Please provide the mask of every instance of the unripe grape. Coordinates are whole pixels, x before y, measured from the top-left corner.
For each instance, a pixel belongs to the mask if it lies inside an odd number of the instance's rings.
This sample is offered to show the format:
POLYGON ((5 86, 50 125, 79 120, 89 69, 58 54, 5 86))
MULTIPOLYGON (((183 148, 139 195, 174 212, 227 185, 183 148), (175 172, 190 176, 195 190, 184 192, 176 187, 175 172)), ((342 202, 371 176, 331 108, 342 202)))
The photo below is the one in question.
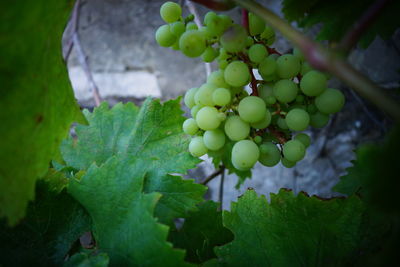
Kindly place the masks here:
POLYGON ((196 122, 199 128, 200 128, 204 130, 212 130, 216 129, 220 125, 221 121, 219 117, 219 113, 217 109, 213 107, 208 107, 208 106, 200 109, 197 113, 196 118, 196 122))
POLYGON ((262 137, 257 135, 257 136, 254 137, 253 140, 255 143, 260 144, 262 141, 262 137))
POLYGON ((301 142, 306 148, 310 146, 311 142, 311 140, 310 136, 304 133, 300 133, 295 136, 295 139, 301 142))
POLYGON ((206 48, 206 40, 204 34, 198 30, 189 30, 184 33, 181 36, 179 40, 179 46, 182 53, 189 57, 197 57, 201 55, 204 51, 206 48))
POLYGON ((314 103, 312 103, 308 105, 307 108, 307 112, 310 114, 315 114, 318 110, 314 103))
POLYGON ((285 130, 289 129, 288 128, 287 124, 285 119, 281 117, 279 117, 277 121, 277 126, 282 129, 285 130))
POLYGON ((180 21, 176 21, 170 25, 170 29, 173 34, 177 37, 180 37, 185 31, 186 30, 185 25, 184 23, 180 21))
POLYGON ((248 55, 250 60, 255 63, 259 63, 263 61, 266 56, 268 55, 268 52, 264 45, 260 44, 255 44, 251 46, 248 51, 248 55))
POLYGON ((261 39, 265 40, 266 44, 269 46, 270 46, 274 43, 275 39, 275 33, 273 29, 270 26, 266 25, 264 31, 260 34, 261 39))
POLYGON ((167 47, 171 46, 175 43, 176 39, 176 37, 170 30, 170 26, 168 25, 163 25, 159 27, 156 32, 155 37, 158 44, 163 47, 167 47))
POLYGON ((264 31, 265 27, 265 23, 263 19, 262 19, 256 15, 250 12, 249 12, 248 16, 249 22, 249 31, 250 35, 254 36, 260 34, 264 31))
POLYGON ((191 116, 194 118, 196 118, 196 116, 198 112, 203 106, 199 105, 196 105, 192 107, 191 110, 191 116))
POLYGON ((190 118, 186 120, 185 120, 182 127, 184 132, 187 134, 192 135, 194 135, 198 130, 199 129, 195 120, 196 119, 190 118))
POLYGON ((216 37, 221 35, 224 31, 226 29, 225 26, 224 21, 215 13, 211 11, 207 13, 204 19, 204 23, 207 27, 207 28, 211 35, 216 37))
POLYGON ((257 90, 258 88, 258 93, 260 98, 262 98, 266 103, 266 101, 269 96, 273 96, 273 88, 271 84, 259 84, 257 90))
POLYGON ((252 168, 259 158, 259 149, 257 145, 252 141, 248 140, 241 140, 234 145, 232 149, 232 163, 234 167, 240 170, 246 170, 252 168))
POLYGON ((267 105, 274 105, 276 102, 276 98, 273 96, 268 96, 265 101, 267 105))
POLYGON ((293 50, 293 55, 298 58, 300 62, 303 62, 305 60, 305 56, 304 55, 301 51, 301 50, 295 47, 293 50))
POLYGON ((283 154, 286 159, 290 161, 295 162, 299 161, 304 158, 305 154, 305 147, 300 141, 296 140, 290 140, 283 145, 283 154))
POLYGON ((216 130, 207 131, 204 133, 203 138, 205 146, 210 150, 216 151, 220 149, 224 146, 225 142, 225 135, 223 131, 219 129, 214 129, 216 130))
POLYGON ((234 141, 238 141, 244 139, 248 136, 250 132, 250 128, 249 124, 243 121, 240 117, 235 115, 235 116, 228 117, 228 118, 225 123, 224 129, 226 134, 230 140, 234 141))
POLYGON ((303 103, 305 101, 305 97, 302 95, 297 95, 296 100, 295 98, 296 103, 303 103))
POLYGON ((221 19, 221 20, 224 26, 224 28, 225 30, 230 27, 233 23, 233 21, 229 16, 224 14, 221 14, 217 16, 221 19))
POLYGON ((192 22, 189 22, 186 26, 186 30, 198 30, 198 25, 197 27, 196 23, 192 22))
POLYGON ((225 80, 229 85, 237 87, 246 85, 247 84, 249 79, 250 79, 250 74, 248 66, 244 62, 240 61, 233 61, 228 65, 224 71, 224 76, 225 80))
POLYGON ((278 76, 284 79, 292 78, 296 76, 300 71, 301 68, 300 61, 298 58, 290 54, 286 54, 279 57, 276 62, 277 64, 277 72, 278 76))
POLYGON ((213 72, 208 76, 207 80, 207 84, 208 83, 212 84, 219 88, 229 88, 229 86, 226 82, 224 76, 224 70, 218 70, 213 72))
POLYGON ((178 20, 181 16, 182 10, 179 4, 169 1, 163 4, 160 9, 160 14, 163 20, 168 23, 172 23, 178 20))
POLYGON ((263 119, 257 122, 249 124, 252 125, 250 126, 256 129, 264 129, 270 125, 271 121, 271 114, 269 110, 266 110, 266 111, 265 115, 263 119))
POLYGON ((213 106, 216 104, 213 102, 212 95, 216 88, 216 86, 212 84, 205 83, 198 89, 194 96, 194 100, 197 106, 198 105, 209 106, 213 106))
POLYGON ((246 40, 246 47, 249 47, 253 45, 254 43, 254 39, 250 36, 248 36, 246 40))
POLYGON ((290 161, 283 157, 282 156, 281 161, 282 165, 287 168, 291 168, 295 166, 296 164, 296 162, 294 162, 290 161))
POLYGON ((300 84, 300 87, 303 93, 308 96, 317 96, 324 92, 324 89, 325 91, 327 85, 327 81, 325 75, 318 71, 312 70, 308 72, 302 77, 300 84))
POLYGON ((227 60, 219 60, 218 62, 218 66, 221 70, 225 70, 229 63, 227 60))
POLYGON ((220 106, 224 106, 230 103, 231 99, 231 94, 229 90, 225 88, 217 88, 213 93, 212 98, 215 105, 220 106))
POLYGON ((296 108, 291 110, 287 113, 285 120, 287 125, 289 129, 296 131, 301 131, 305 130, 308 126, 310 121, 310 117, 308 113, 305 111, 301 109, 296 108))
POLYGON ((308 62, 303 62, 301 68, 300 74, 303 76, 310 71, 313 70, 311 66, 308 62))
POLYGON ((270 142, 265 142, 267 143, 263 143, 260 147, 260 151, 259 162, 265 166, 272 167, 279 163, 281 156, 280 150, 278 149, 276 145, 270 142))
POLYGON ((194 97, 198 89, 199 88, 190 88, 185 94, 184 98, 184 102, 187 107, 191 109, 195 104, 195 102, 194 97))
POLYGON ((310 125, 315 128, 321 128, 325 126, 329 121, 329 115, 321 113, 322 112, 316 112, 310 116, 310 125))
POLYGON ((223 48, 228 52, 234 53, 241 52, 245 47, 247 38, 247 34, 245 29, 241 25, 235 24, 234 24, 226 30, 224 34, 220 37, 220 42, 223 48))
POLYGON ((315 98, 315 104, 316 106, 322 113, 329 114, 335 113, 341 110, 344 104, 345 100, 345 98, 342 92, 336 89, 333 89, 329 88, 326 90, 320 95, 315 98))
POLYGON ((200 157, 206 154, 208 150, 204 143, 203 138, 202 136, 197 136, 193 138, 192 138, 189 144, 189 151, 193 157, 200 157))
POLYGON ((254 96, 247 96, 240 101, 238 108, 239 115, 243 120, 247 122, 252 123, 258 122, 265 118, 266 111, 266 107, 265 103, 260 97, 254 96))
POLYGON ((216 58, 217 54, 214 48, 213 48, 209 46, 210 47, 207 47, 202 55, 201 55, 204 62, 211 62, 216 58))
POLYGON ((281 80, 276 83, 275 84, 273 90, 274 95, 279 102, 283 103, 287 103, 292 101, 295 100, 296 96, 297 96, 298 90, 297 84, 290 80, 281 80))
POLYGON ((259 64, 258 69, 259 74, 264 78, 266 76, 268 80, 268 77, 275 74, 277 70, 277 65, 276 60, 271 57, 267 57, 259 64))

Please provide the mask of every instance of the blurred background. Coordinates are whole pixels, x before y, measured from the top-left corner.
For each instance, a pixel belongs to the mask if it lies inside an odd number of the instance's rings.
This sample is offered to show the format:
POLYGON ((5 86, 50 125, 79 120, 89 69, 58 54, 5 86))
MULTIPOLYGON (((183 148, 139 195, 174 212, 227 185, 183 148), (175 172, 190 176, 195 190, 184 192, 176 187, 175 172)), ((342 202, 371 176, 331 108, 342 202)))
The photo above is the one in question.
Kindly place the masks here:
MULTIPOLYGON (((158 0, 88 0, 82 2, 79 17, 78 33, 83 51, 95 83, 98 87, 101 98, 113 105, 119 102, 134 102, 139 105, 148 96, 160 98, 164 101, 183 95, 189 88, 198 87, 206 81, 206 66, 200 59, 188 58, 178 51, 158 46, 154 38, 155 30, 163 24, 159 14, 159 8, 166 1, 158 0)), ((306 158, 293 168, 287 169, 280 165, 270 168, 257 164, 253 171, 253 177, 245 182, 239 190, 235 189, 237 178, 234 174, 225 176, 223 207, 228 209, 231 201, 235 200, 249 187, 255 188, 258 193, 268 196, 272 192, 276 192, 282 187, 291 189, 296 193, 302 191, 322 197, 329 197, 335 194, 330 190, 338 181, 339 177, 345 173, 355 156, 353 152, 358 144, 380 140, 388 130, 391 123, 382 113, 345 86, 332 77, 330 87, 342 90, 346 97, 346 105, 340 113, 333 116, 328 126, 320 130, 308 131, 312 138, 313 143, 307 151, 306 158)), ((377 38, 366 50, 356 49, 350 54, 350 61, 354 66, 378 84, 390 92, 398 91, 400 84, 400 33, 398 29, 394 36, 387 41, 377 38)), ((74 47, 67 60, 69 73, 76 97, 82 107, 91 109, 95 107, 91 85, 81 63, 82 56, 74 47)), ((215 171, 209 159, 205 157, 203 162, 195 169, 190 171, 188 177, 201 181, 215 171)), ((282 53, 291 52, 292 46, 277 32, 276 43, 272 46, 282 53)), ((209 183, 208 198, 218 201, 219 176, 209 183)), ((281 16, 281 0, 258 0, 263 4, 281 16)), ((65 55, 71 38, 72 25, 68 25, 62 41, 65 55)), ((237 8, 225 13, 233 17, 238 24, 240 22, 241 10, 237 8)), ((200 5, 192 3, 202 20, 203 16, 209 10, 200 5)), ((180 1, 183 6, 183 16, 189 14, 186 1, 180 1)), ((319 25, 307 31, 308 36, 314 37, 319 25)), ((217 70, 216 65, 211 64, 212 70, 217 70)))

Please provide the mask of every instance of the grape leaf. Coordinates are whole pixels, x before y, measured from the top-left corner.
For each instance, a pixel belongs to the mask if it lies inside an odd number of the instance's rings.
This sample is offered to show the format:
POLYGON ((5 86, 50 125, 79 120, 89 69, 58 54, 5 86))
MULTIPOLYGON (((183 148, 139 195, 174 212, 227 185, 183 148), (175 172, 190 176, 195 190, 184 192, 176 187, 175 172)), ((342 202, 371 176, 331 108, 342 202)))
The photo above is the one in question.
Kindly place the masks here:
POLYGON ((108 266, 109 260, 108 255, 104 253, 100 253, 95 255, 91 255, 87 253, 77 253, 72 256, 68 261, 64 263, 64 267, 104 267, 108 266))
POLYGON ((72 178, 68 188, 69 192, 85 207, 93 219, 94 233, 98 248, 108 254, 112 265, 121 266, 187 266, 183 260, 185 251, 173 249, 171 244, 166 241, 168 233, 168 227, 159 223, 153 215, 155 207, 162 194, 156 192, 148 193, 143 192, 144 180, 148 178, 146 170, 142 168, 141 161, 137 158, 126 155, 118 155, 110 158, 98 168, 94 163, 79 180, 72 178))
POLYGON ((28 205, 27 212, 27 216, 22 220, 20 224, 13 228, 9 228, 4 222, 0 224, 0 249, 1 253, 0 262, 0 266, 47 266, 62 265, 66 256, 75 243, 83 233, 90 231, 92 221, 82 206, 69 195, 65 191, 60 193, 52 190, 47 183, 39 181, 37 186, 36 195, 36 200, 28 205))
POLYGON ((0 137, 0 162, 0 217, 6 216, 10 224, 14 225, 24 216, 28 201, 34 199, 34 189, 36 180, 46 174, 50 160, 57 154, 60 142, 67 135, 70 125, 74 121, 79 120, 83 123, 84 119, 75 100, 61 52, 61 37, 72 6, 71 1, 21 0, 23 1, 0 1, 0 104, 1 108, 0 117, 1 124, 0 137))
MULTIPOLYGON (((322 27, 317 37, 320 40, 339 41, 352 26, 374 2, 373 0, 356 0, 352 1, 338 0, 308 0, 304 1, 288 0, 284 0, 282 10, 286 18, 290 21, 297 21, 299 26, 307 28, 311 27, 322 22, 322 27)), ((375 22, 371 26, 362 37, 360 41, 361 46, 365 48, 378 36, 388 39, 400 25, 397 15, 400 10, 400 1, 391 1, 382 12, 375 22)))
POLYGON ((234 233, 235 238, 232 242, 215 250, 221 261, 229 266, 247 266, 250 262, 252 266, 310 266, 343 265, 358 244, 360 238, 358 233, 363 209, 361 202, 356 196, 346 199, 336 198, 328 200, 323 200, 316 197, 308 197, 304 192, 296 196, 291 192, 281 189, 278 194, 271 194, 271 204, 264 196, 258 197, 254 190, 248 190, 236 203, 232 203, 231 212, 223 211, 223 224, 234 233))
POLYGON ((139 109, 132 103, 125 104, 119 103, 110 110, 105 102, 92 113, 86 111, 84 112, 89 122, 89 126, 81 125, 76 126, 77 141, 71 137, 63 142, 61 149, 66 164, 78 170, 86 170, 93 162, 99 166, 111 157, 117 155, 126 155, 136 159, 140 167, 148 174, 144 186, 145 193, 160 192, 163 196, 156 207, 156 215, 163 222, 171 225, 173 218, 184 217, 188 211, 196 209, 196 204, 202 201, 206 187, 195 183, 191 180, 184 180, 180 177, 168 175, 172 173, 186 173, 187 169, 194 168, 199 161, 188 153, 188 138, 182 131, 181 126, 184 120, 179 103, 180 99, 169 101, 161 105, 158 101, 149 99, 144 102, 143 106, 139 109))
POLYGON ((233 237, 232 233, 222 225, 222 215, 221 211, 217 211, 218 203, 208 201, 199 205, 199 210, 191 213, 185 220, 183 227, 177 231, 171 232, 169 238, 174 245, 187 251, 186 260, 195 263, 201 263, 212 258, 215 258, 214 247, 222 245, 232 241, 233 237))

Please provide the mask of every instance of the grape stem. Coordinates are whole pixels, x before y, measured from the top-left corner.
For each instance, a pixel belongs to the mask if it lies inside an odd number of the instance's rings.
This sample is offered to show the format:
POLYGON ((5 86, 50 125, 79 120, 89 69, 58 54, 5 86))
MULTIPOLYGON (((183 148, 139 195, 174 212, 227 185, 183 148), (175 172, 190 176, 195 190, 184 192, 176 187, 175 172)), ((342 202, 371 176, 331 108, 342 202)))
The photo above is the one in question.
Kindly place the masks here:
POLYGON ((200 184, 205 185, 206 185, 212 180, 219 175, 225 170, 225 166, 223 165, 221 165, 218 170, 217 170, 213 173, 211 174, 203 180, 200 184))
POLYGON ((231 9, 236 6, 235 5, 232 1, 228 0, 193 0, 191 1, 196 2, 205 6, 211 9, 218 11, 226 11, 231 9))
POLYGON ((251 66, 250 60, 249 59, 246 54, 242 53, 238 53, 238 55, 241 60, 248 65, 250 75, 251 75, 250 87, 252 90, 251 96, 259 96, 257 86, 257 80, 254 75, 253 70, 251 66))
POLYGON ((280 31, 284 36, 301 50, 313 68, 331 73, 371 102, 391 116, 395 120, 400 121, 400 105, 386 94, 383 89, 378 86, 358 71, 346 61, 338 51, 328 49, 315 42, 294 28, 284 20, 271 11, 252 0, 233 0, 233 1, 262 18, 272 27, 276 30, 280 31))

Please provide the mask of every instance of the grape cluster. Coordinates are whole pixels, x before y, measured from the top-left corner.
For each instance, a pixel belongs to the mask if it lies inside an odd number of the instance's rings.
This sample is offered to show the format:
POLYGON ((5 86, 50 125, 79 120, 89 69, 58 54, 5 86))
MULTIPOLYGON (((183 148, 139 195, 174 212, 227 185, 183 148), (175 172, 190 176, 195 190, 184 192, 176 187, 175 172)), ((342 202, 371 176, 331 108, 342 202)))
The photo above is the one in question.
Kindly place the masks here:
POLYGON ((191 117, 183 123, 183 132, 193 136, 189 145, 189 151, 193 156, 200 157, 208 153, 222 150, 228 142, 235 142, 231 151, 231 162, 237 170, 247 170, 252 168, 257 161, 266 166, 273 166, 281 162, 283 166, 290 168, 305 157, 306 149, 310 144, 310 138, 307 134, 298 132, 306 130, 309 126, 320 128, 327 124, 331 114, 338 112, 344 104, 344 96, 339 90, 327 88, 328 75, 312 69, 298 49, 294 49, 292 54, 281 54, 271 47, 275 38, 275 33, 262 19, 251 13, 248 14, 248 29, 233 22, 229 16, 208 12, 204 18, 204 26, 200 28, 193 22, 194 15, 182 18, 182 9, 177 3, 167 2, 161 6, 160 15, 167 24, 160 26, 156 32, 156 40, 160 46, 169 47, 180 51, 188 57, 200 57, 206 62, 217 61, 219 68, 208 76, 207 82, 197 88, 188 89, 184 97, 184 103, 191 111, 191 117), (254 73, 256 69, 262 80, 256 80, 254 73), (245 89, 246 84, 252 89, 250 95, 245 89))

